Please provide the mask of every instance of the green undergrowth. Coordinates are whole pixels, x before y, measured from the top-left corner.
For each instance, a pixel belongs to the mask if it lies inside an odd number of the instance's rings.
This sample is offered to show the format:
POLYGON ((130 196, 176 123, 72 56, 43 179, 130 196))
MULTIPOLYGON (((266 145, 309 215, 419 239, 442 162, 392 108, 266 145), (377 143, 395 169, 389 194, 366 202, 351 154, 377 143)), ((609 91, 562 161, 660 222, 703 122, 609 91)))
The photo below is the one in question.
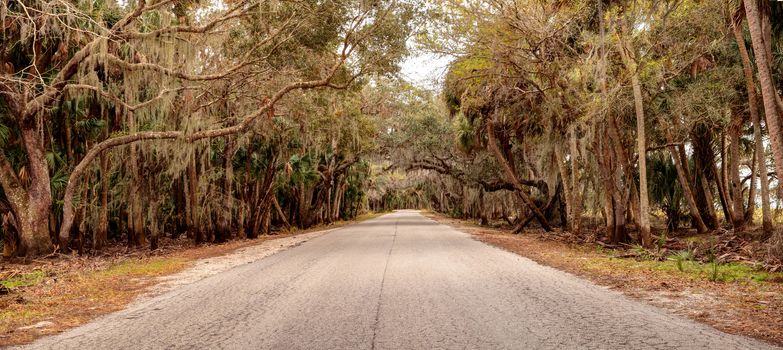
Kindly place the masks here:
POLYGON ((46 275, 44 271, 40 270, 36 270, 31 272, 21 274, 4 279, 0 281, 0 285, 1 285, 9 289, 13 289, 17 288, 30 286, 35 285, 39 283, 43 280, 46 275))
POLYGON ((686 277, 695 280, 719 282, 760 283, 771 281, 783 281, 783 273, 762 271, 751 265, 736 262, 724 263, 703 262, 695 260, 686 252, 677 252, 662 260, 643 258, 633 258, 617 257, 614 252, 609 252, 601 249, 598 253, 604 253, 604 257, 594 257, 586 258, 585 268, 592 270, 633 271, 646 271, 663 276, 686 277))

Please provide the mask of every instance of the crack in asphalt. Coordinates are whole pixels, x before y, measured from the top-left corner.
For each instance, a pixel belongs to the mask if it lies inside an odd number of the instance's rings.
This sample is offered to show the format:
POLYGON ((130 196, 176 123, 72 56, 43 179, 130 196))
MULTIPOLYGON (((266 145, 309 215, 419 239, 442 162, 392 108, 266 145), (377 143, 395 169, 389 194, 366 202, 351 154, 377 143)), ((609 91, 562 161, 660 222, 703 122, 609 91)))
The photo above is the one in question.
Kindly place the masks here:
POLYGON ((399 219, 395 220, 394 232, 392 242, 387 257, 381 281, 381 284, 378 296, 378 302, 376 308, 375 317, 373 327, 373 334, 371 344, 371 349, 374 350, 376 349, 376 340, 379 323, 380 313, 380 309, 381 305, 384 286, 388 269, 389 262, 396 242, 399 219))

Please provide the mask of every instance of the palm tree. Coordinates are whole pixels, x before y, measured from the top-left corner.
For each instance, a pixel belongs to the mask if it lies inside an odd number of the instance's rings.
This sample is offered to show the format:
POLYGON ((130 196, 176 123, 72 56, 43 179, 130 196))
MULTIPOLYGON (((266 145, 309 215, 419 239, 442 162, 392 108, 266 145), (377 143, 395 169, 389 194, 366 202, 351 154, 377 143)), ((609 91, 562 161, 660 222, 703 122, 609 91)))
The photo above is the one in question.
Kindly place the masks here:
POLYGON ((780 125, 780 116, 778 112, 778 105, 776 101, 778 97, 775 88, 770 67, 771 57, 767 57, 767 51, 763 36, 761 18, 756 0, 744 0, 744 5, 756 63, 758 71, 758 76, 761 88, 767 126, 776 170, 777 174, 783 174, 783 132, 780 125))

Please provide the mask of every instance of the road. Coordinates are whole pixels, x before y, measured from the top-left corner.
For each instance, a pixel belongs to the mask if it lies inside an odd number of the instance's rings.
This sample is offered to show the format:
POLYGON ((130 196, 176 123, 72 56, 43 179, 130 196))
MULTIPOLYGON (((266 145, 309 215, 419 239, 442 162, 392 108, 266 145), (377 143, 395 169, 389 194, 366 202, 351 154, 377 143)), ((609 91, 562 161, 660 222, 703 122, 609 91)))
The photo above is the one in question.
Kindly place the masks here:
POLYGON ((29 348, 39 349, 576 349, 764 349, 773 347, 751 339, 730 335, 635 301, 579 278, 474 240, 468 235, 432 221, 413 211, 401 211, 343 228, 306 242, 299 246, 176 289, 57 336, 41 339, 29 348))

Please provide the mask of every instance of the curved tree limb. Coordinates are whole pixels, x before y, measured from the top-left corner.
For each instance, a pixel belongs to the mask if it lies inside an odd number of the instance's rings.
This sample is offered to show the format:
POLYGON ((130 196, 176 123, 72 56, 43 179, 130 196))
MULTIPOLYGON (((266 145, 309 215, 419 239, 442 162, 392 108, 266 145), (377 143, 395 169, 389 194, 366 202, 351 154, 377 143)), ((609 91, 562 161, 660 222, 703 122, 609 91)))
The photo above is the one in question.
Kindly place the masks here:
POLYGON ((527 206, 531 209, 532 213, 546 231, 549 232, 554 231, 545 217, 529 196, 525 193, 521 183, 517 177, 514 170, 510 166, 499 147, 495 136, 494 125, 494 121, 491 117, 487 117, 485 123, 488 139, 488 143, 490 147, 495 154, 499 163, 501 164, 507 176, 514 186, 517 194, 527 206))

